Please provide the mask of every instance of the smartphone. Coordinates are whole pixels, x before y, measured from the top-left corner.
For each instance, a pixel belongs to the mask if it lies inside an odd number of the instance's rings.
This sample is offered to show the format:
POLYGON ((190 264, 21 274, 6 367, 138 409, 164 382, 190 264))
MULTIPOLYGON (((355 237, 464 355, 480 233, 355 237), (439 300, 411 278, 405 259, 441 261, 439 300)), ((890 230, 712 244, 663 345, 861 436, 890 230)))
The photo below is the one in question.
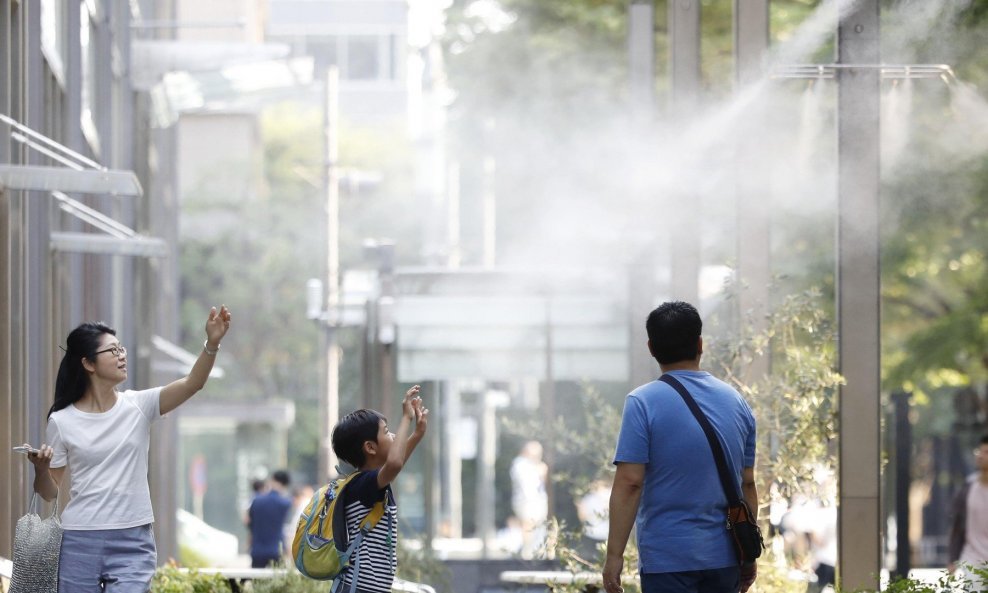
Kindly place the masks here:
POLYGON ((22 453, 26 455, 32 453, 36 453, 34 454, 40 453, 40 450, 34 448, 26 445, 20 446, 15 446, 11 449, 15 452, 22 453))

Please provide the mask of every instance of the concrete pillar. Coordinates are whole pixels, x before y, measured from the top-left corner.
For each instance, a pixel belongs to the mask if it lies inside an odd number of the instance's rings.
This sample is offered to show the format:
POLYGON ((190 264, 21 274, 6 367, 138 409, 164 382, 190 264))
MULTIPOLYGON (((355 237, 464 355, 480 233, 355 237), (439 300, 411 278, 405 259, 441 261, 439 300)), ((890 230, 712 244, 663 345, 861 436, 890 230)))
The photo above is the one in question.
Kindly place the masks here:
POLYGON ((630 0, 628 16, 629 75, 632 108, 635 115, 650 119, 653 110, 655 78, 654 68, 655 44, 655 34, 654 29, 655 15, 654 0, 630 0))
POLYGON ((478 404, 478 442, 475 516, 478 535, 482 542, 482 554, 485 559, 490 556, 490 550, 496 530, 495 519, 495 472, 497 433, 496 399, 501 394, 488 389, 482 395, 478 404))
MULTIPOLYGON (((754 334, 762 333, 767 327, 766 315, 769 311, 771 272, 770 235, 771 205, 766 201, 767 186, 757 166, 760 147, 756 135, 744 134, 737 144, 736 168, 737 270, 739 282, 739 328, 744 329, 750 320, 754 334)), ((761 78, 763 61, 769 47, 769 23, 768 0, 734 0, 734 41, 737 90, 741 92, 761 78)), ((754 359, 745 381, 756 381, 769 373, 769 359, 767 355, 754 359)), ((756 102, 748 109, 756 109, 760 107, 756 102)))
POLYGON ((838 112, 838 226, 837 305, 839 342, 839 368, 847 382, 840 392, 839 419, 839 585, 845 590, 878 589, 881 564, 880 461, 880 357, 879 212, 879 154, 880 71, 873 67, 853 67, 857 65, 874 65, 880 63, 878 0, 862 0, 841 16, 838 28, 838 59, 843 68, 839 69, 838 112))
POLYGON ((442 456, 442 462, 445 467, 441 470, 442 492, 441 522, 445 522, 445 529, 441 530, 440 536, 455 538, 462 538, 462 464, 460 442, 459 420, 461 416, 461 398, 459 382, 453 380, 445 382, 441 399, 441 423, 445 452, 442 456))

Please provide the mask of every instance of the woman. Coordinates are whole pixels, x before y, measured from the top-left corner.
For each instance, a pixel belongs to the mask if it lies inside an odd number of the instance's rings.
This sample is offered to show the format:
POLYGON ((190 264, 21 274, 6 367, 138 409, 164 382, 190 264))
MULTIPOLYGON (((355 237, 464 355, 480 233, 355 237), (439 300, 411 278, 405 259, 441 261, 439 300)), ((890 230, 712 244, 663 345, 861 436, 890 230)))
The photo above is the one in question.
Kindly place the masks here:
POLYGON ((206 337, 203 348, 189 375, 166 386, 146 390, 117 392, 116 387, 127 379, 127 351, 111 328, 100 322, 85 322, 70 333, 56 380, 54 402, 48 414, 46 443, 28 457, 35 467, 34 489, 46 500, 53 500, 64 477, 70 477, 70 501, 60 516, 64 531, 59 564, 59 593, 93 593, 102 589, 108 593, 147 593, 156 567, 156 551, 151 525, 153 518, 147 475, 150 426, 157 419, 181 405, 205 385, 222 340, 229 328, 231 315, 225 305, 218 311, 212 307, 205 325, 206 337))

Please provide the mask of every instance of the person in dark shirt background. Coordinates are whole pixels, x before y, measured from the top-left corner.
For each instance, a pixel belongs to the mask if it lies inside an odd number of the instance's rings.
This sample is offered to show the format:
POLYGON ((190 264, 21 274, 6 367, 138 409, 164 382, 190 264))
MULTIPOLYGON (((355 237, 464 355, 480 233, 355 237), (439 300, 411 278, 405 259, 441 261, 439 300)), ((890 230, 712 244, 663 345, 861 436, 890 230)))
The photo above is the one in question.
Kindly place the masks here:
POLYGON ((252 502, 248 511, 248 526, 251 538, 250 551, 253 568, 264 568, 273 563, 279 563, 283 557, 286 549, 284 533, 285 525, 293 506, 292 498, 286 493, 291 480, 288 473, 282 470, 273 472, 270 480, 271 486, 268 491, 256 496, 252 502))

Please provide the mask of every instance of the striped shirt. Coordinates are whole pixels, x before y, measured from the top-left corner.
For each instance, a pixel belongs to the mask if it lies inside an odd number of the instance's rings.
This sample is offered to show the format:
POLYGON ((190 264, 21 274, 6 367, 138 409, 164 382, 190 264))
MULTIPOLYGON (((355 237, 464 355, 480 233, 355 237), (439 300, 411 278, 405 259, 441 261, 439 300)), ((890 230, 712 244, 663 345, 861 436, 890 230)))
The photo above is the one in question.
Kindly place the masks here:
POLYGON ((347 529, 348 541, 353 541, 358 531, 360 522, 370 511, 376 502, 386 498, 385 513, 377 525, 365 534, 356 553, 343 573, 343 592, 348 591, 353 577, 354 566, 359 562, 358 580, 357 585, 358 590, 370 593, 390 593, 397 566, 397 534, 398 530, 397 507, 390 485, 380 490, 377 486, 378 470, 372 470, 357 477, 346 487, 343 498, 340 502, 344 504, 347 529))

